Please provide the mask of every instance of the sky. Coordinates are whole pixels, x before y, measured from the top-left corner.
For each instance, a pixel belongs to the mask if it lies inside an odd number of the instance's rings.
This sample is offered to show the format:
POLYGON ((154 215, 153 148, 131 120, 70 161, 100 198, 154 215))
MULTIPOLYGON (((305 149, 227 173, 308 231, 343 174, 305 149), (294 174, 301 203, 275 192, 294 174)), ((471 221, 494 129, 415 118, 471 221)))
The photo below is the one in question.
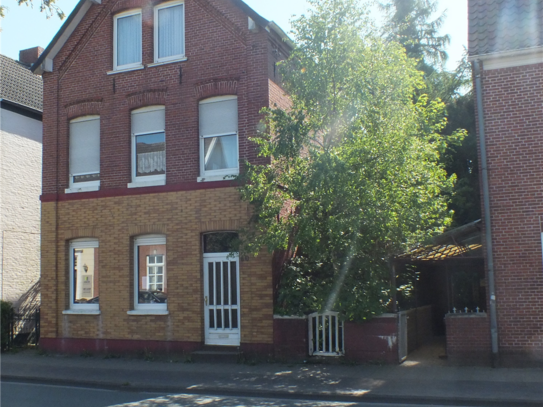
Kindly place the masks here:
MULTIPOLYGON (((18 51, 36 46, 46 48, 63 23, 55 15, 47 19, 45 14, 39 12, 39 0, 35 0, 34 8, 26 6, 17 6, 16 0, 0 0, 0 3, 9 8, 6 17, 0 21, 0 53, 14 59, 18 59, 18 51)), ((464 49, 467 45, 467 0, 439 0, 439 6, 438 14, 447 9, 447 17, 441 32, 451 35, 451 43, 448 48, 449 60, 446 67, 450 70, 454 69, 462 56, 464 49)), ((302 15, 308 8, 307 0, 244 0, 249 6, 266 19, 274 21, 287 32, 290 31, 290 22, 292 15, 302 15)), ((79 0, 57 0, 57 4, 68 16, 79 0)))

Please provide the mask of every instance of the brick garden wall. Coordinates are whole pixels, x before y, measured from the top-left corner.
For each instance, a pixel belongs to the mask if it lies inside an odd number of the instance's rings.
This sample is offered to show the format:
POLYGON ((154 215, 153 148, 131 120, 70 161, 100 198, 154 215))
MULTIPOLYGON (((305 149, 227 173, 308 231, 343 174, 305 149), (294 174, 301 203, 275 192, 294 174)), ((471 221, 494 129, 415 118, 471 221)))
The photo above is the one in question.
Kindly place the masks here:
POLYGON ((467 363, 472 364, 483 363, 488 364, 491 360, 491 351, 490 330, 489 318, 485 312, 480 314, 447 314, 445 318, 446 326, 446 341, 447 355, 450 362, 455 363, 467 363))
POLYGON ((361 323, 345 322, 345 356, 347 360, 352 360, 358 362, 373 362, 397 364, 399 362, 398 351, 398 321, 396 313, 389 316, 383 316, 374 318, 369 321, 361 323))
POLYGON ((491 216, 496 286, 499 350, 502 360, 543 360, 543 272, 541 238, 543 215, 543 117, 541 109, 543 102, 543 63, 524 66, 483 71, 483 93, 488 159, 491 216))

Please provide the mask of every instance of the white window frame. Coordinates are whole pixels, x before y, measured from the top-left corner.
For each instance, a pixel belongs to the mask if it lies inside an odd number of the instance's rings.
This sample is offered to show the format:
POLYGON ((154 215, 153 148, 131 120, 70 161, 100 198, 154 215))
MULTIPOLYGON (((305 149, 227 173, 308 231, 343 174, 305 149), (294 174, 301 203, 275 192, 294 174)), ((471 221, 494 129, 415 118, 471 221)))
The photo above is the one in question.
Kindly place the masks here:
MULTIPOLYGON (((208 181, 223 180, 226 176, 239 174, 239 122, 238 125, 238 130, 234 133, 216 134, 203 136, 199 128, 200 140, 200 171, 201 177, 197 178, 199 182, 204 181, 208 181), (237 160, 237 164, 235 168, 231 168, 218 170, 205 170, 205 144, 204 142, 206 138, 211 138, 225 136, 232 136, 236 136, 237 145, 236 146, 238 155, 237 160)), ((200 101, 198 105, 209 103, 211 103, 229 100, 238 100, 238 97, 234 95, 229 95, 227 96, 223 96, 213 97, 200 101)), ((239 120, 239 105, 237 113, 239 120)))
MULTIPOLYGON (((83 192, 92 191, 96 191, 100 189, 100 180, 95 181, 79 182, 75 183, 73 180, 75 176, 86 175, 88 174, 83 173, 72 174, 70 171, 69 176, 69 188, 65 190, 65 193, 83 192)), ((89 121, 98 119, 100 121, 101 119, 99 115, 90 115, 86 116, 83 116, 70 120, 69 124, 80 122, 89 121)), ((69 157, 68 159, 68 167, 70 166, 69 157)), ((100 131, 98 136, 100 139, 100 131)), ((68 158, 70 155, 68 152, 68 158)), ((71 146, 68 147, 71 148, 71 146)))
MULTIPOLYGON (((140 14, 140 20, 143 26, 142 9, 135 9, 127 11, 114 15, 113 34, 113 71, 131 70, 137 68, 142 68, 143 38, 140 38, 140 46, 141 50, 139 62, 132 63, 119 66, 117 64, 117 29, 118 19, 121 18, 140 14)), ((143 37, 143 31, 142 34, 143 37)))
POLYGON ((186 51, 185 46, 185 6, 184 1, 172 1, 170 2, 162 3, 154 7, 154 63, 160 63, 178 61, 185 60, 186 51), (175 55, 167 57, 159 58, 159 41, 158 28, 159 30, 158 18, 159 10, 166 8, 172 7, 182 5, 183 7, 182 19, 183 33, 183 54, 175 55))
POLYGON ((80 304, 74 302, 74 292, 75 288, 74 273, 74 250, 77 249, 99 248, 99 243, 98 239, 86 238, 80 239, 71 240, 69 246, 69 283, 70 287, 69 292, 70 297, 69 304, 69 310, 62 312, 66 314, 74 313, 87 314, 99 314, 99 304, 80 304))
MULTIPOLYGON (((137 167, 136 144, 136 138, 139 136, 164 132, 165 148, 165 155, 166 153, 166 134, 165 129, 155 129, 142 133, 132 133, 131 138, 131 166, 132 182, 128 184, 128 188, 132 188, 150 186, 156 186, 165 185, 166 181, 166 173, 162 174, 145 176, 137 176, 137 167)), ((165 110, 165 106, 157 105, 134 110, 130 113, 136 112, 141 113, 161 110, 165 110)), ((167 162, 167 156, 166 158, 166 164, 167 162)))
MULTIPOLYGON (((127 313, 130 314, 168 314, 167 303, 145 304, 141 304, 138 302, 139 298, 139 277, 138 268, 139 266, 138 251, 139 246, 160 245, 166 245, 166 235, 146 235, 134 239, 134 310, 127 313)), ((167 288, 168 274, 166 256, 167 258, 167 245, 164 262, 165 277, 163 281, 167 288)))

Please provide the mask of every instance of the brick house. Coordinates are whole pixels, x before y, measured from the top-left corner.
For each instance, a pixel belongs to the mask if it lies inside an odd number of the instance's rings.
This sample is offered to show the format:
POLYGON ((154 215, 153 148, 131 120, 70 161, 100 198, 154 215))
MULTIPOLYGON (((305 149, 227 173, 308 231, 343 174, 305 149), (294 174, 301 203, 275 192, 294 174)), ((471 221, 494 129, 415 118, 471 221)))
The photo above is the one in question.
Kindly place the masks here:
POLYGON ((40 249, 40 208, 39 199, 41 188, 42 126, 42 79, 29 70, 30 64, 37 60, 41 47, 20 51, 19 62, 0 54, 0 299, 11 302, 17 312, 24 313, 34 311, 39 305, 40 249))
POLYGON ((224 177, 239 173, 240 162, 259 160, 249 138, 256 135, 263 106, 286 106, 287 102, 276 75, 276 63, 287 56, 292 46, 281 29, 257 14, 240 0, 182 0, 149 2, 141 0, 81 0, 32 69, 44 77, 44 110, 42 220, 42 319, 40 345, 45 349, 65 351, 125 351, 129 350, 192 351, 207 345, 235 345, 248 352, 272 353, 274 332, 272 269, 272 256, 264 252, 257 258, 229 257, 232 239, 248 219, 248 206, 240 201, 235 184, 224 177))
POLYGON ((490 309, 489 318, 473 319, 464 324, 455 319, 453 329, 458 339, 474 337, 472 341, 456 348, 456 354, 460 356, 473 351, 492 354, 503 364, 543 363, 543 277, 542 254, 543 218, 543 117, 541 107, 543 103, 543 1, 469 0, 469 58, 474 65, 474 81, 477 94, 478 120, 484 200, 486 261, 490 309))

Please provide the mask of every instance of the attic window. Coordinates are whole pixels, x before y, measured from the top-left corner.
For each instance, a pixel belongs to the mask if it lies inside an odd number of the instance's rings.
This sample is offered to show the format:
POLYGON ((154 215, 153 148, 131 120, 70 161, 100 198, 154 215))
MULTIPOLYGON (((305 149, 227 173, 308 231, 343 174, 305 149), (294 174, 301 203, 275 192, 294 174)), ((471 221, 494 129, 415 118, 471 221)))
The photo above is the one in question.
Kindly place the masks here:
POLYGON ((114 70, 120 70, 134 68, 140 66, 142 62, 142 27, 141 10, 133 10, 116 15, 114 19, 114 70))
POLYGON ((171 61, 183 58, 185 54, 184 37, 184 3, 178 1, 174 2, 169 2, 155 7, 154 12, 154 59, 156 63, 161 62, 171 61))

